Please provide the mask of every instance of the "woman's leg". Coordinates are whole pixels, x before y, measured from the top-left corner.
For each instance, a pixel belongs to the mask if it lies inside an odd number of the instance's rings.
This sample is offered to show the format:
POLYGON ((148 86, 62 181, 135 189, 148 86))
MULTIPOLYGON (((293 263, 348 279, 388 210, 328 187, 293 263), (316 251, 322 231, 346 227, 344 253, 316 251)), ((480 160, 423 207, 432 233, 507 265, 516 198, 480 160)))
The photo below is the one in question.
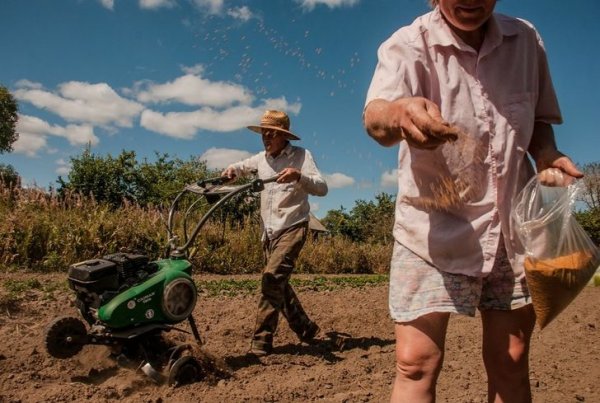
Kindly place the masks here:
POLYGON ((488 402, 503 402, 518 403, 531 402, 531 392, 529 380, 529 349, 531 336, 535 325, 535 315, 532 305, 530 304, 516 310, 485 310, 481 311, 483 330, 483 358, 488 377, 488 402))
POLYGON ((397 403, 403 402, 412 403, 431 402, 435 401, 436 382, 443 363, 445 338, 450 313, 432 313, 420 317, 413 321, 395 324, 396 344, 396 374, 390 402, 397 403))

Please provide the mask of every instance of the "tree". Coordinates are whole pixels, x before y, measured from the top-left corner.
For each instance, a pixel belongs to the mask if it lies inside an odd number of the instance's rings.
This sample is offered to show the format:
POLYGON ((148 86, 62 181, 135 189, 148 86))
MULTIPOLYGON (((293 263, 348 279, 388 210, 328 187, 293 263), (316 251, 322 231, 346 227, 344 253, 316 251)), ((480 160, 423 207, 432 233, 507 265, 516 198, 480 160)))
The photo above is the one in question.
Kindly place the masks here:
POLYGON ((583 193, 580 197, 590 210, 600 210, 600 162, 592 162, 594 163, 589 163, 583 166, 582 170, 584 174, 583 182, 584 184, 584 189, 583 193))
POLYGON ((20 187, 20 176, 12 165, 0 163, 0 187, 3 186, 10 188, 20 187))
POLYGON ((125 200, 133 201, 134 197, 131 191, 131 183, 134 176, 133 171, 136 163, 134 151, 123 151, 116 159, 111 156, 104 157, 93 154, 88 146, 81 156, 71 158, 72 167, 65 182, 62 177, 58 177, 59 189, 59 194, 64 194, 70 191, 87 195, 93 195, 99 202, 106 202, 117 207, 125 200))
POLYGON ((18 106, 16 100, 12 95, 5 87, 0 85, 0 154, 12 151, 12 145, 18 138, 18 134, 16 131, 16 125, 18 118, 18 106))
POLYGON ((577 220, 596 244, 600 244, 600 162, 593 162, 585 165, 581 168, 584 174, 583 180, 583 191, 579 198, 585 205, 587 209, 576 213, 577 220))
POLYGON ((391 195, 383 192, 375 196, 375 201, 369 201, 359 200, 355 201, 355 205, 348 214, 343 207, 338 210, 330 210, 321 221, 332 235, 341 235, 346 237, 355 242, 364 242, 387 243, 391 241, 395 206, 395 198, 391 195))
POLYGON ((336 236, 340 235, 345 236, 352 238, 350 227, 351 225, 351 218, 349 214, 345 211, 344 207, 340 207, 340 209, 334 210, 329 210, 324 218, 320 220, 321 222, 327 229, 331 235, 336 236))

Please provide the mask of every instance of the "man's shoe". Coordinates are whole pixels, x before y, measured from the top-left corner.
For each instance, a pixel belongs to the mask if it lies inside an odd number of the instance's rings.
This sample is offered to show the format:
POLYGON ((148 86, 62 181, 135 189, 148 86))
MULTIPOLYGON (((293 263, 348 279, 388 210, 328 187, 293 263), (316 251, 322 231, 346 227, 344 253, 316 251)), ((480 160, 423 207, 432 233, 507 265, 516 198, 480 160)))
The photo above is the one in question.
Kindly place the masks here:
POLYGON ((249 354, 253 355, 257 357, 263 357, 271 354, 272 352, 272 346, 268 344, 264 344, 259 342, 253 342, 250 349, 249 354))
POLYGON ((302 342, 310 343, 310 342, 314 341, 315 338, 320 331, 320 330, 319 326, 315 323, 314 322, 310 322, 310 323, 299 337, 302 342))

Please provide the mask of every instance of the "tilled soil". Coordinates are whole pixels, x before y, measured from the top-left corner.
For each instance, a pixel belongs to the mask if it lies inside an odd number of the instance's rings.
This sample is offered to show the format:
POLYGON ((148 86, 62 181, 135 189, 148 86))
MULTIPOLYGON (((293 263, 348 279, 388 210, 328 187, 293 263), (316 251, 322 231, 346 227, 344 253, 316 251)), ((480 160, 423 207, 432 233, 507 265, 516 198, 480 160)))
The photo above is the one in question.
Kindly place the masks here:
MULTIPOLYGON (((214 297, 200 296, 194 315, 205 344, 202 348, 207 376, 202 382, 176 387, 156 384, 133 365, 120 366, 111 358, 107 346, 87 346, 73 358, 61 360, 50 357, 44 347, 44 328, 57 316, 78 314, 72 304, 72 295, 66 291, 56 291, 49 295, 32 289, 19 303, 4 303, 0 308, 0 402, 122 401, 127 402, 256 402, 326 401, 331 402, 383 402, 388 400, 394 375, 394 343, 393 326, 387 311, 387 285, 358 288, 341 288, 331 291, 297 290, 306 310, 322 329, 319 341, 313 345, 301 344, 282 319, 276 336, 273 354, 259 359, 247 353, 255 316, 258 294, 214 297)), ((542 331, 535 331, 531 354, 531 376, 534 402, 600 402, 600 288, 590 286, 552 323, 542 331)), ((438 386, 438 402, 486 402, 486 378, 480 354, 480 319, 454 316, 450 323, 444 367, 438 386)), ((177 342, 192 342, 194 338, 183 333, 171 332, 166 337, 177 342)), ((42 282, 60 279, 57 275, 30 275, 42 282)), ((16 276, 22 280, 24 275, 0 274, 0 281, 4 282, 16 276)))

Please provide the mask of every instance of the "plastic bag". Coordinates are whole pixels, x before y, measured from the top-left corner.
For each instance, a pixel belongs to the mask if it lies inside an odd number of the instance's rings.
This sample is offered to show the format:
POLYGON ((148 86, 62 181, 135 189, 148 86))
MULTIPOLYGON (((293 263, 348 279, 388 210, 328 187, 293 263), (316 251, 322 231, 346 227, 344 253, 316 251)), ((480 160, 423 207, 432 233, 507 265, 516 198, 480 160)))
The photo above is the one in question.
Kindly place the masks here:
POLYGON ((545 186, 548 172, 543 171, 531 179, 513 202, 512 219, 513 231, 517 234, 525 249, 525 258, 524 269, 539 327, 544 328, 566 308, 589 282, 600 264, 600 251, 574 217, 572 210, 577 194, 581 191, 582 181, 576 181, 566 186, 545 186))

